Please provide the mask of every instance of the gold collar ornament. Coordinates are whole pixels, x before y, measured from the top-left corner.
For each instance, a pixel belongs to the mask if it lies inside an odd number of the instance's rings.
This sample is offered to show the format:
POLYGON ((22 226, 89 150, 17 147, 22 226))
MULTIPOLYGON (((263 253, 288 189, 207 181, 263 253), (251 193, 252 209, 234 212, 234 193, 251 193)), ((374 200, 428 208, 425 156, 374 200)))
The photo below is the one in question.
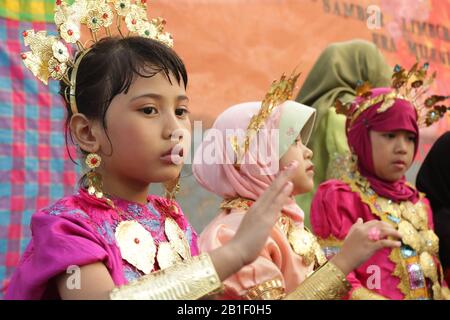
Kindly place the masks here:
MULTIPOLYGON (((304 265, 307 266, 314 264, 314 266, 322 266, 327 260, 323 251, 316 237, 305 227, 300 227, 291 219, 283 213, 276 223, 276 225, 286 237, 293 251, 298 255, 302 257, 304 265)), ((247 211, 255 201, 239 197, 238 197, 232 199, 224 200, 221 205, 221 209, 228 210, 237 209, 247 211)))
POLYGON ((168 217, 165 220, 165 233, 167 238, 175 252, 179 254, 183 260, 188 260, 191 256, 190 248, 189 244, 185 238, 184 233, 175 221, 172 218, 168 217))
POLYGON ((397 228, 402 237, 402 248, 392 248, 389 258, 395 265, 393 275, 401 279, 398 287, 405 296, 405 299, 424 299, 431 298, 438 300, 446 297, 446 292, 440 283, 443 278, 442 267, 436 263, 438 259, 439 240, 435 233, 428 226, 428 219, 427 206, 422 202, 423 194, 419 201, 414 204, 408 201, 397 203, 377 195, 370 186, 370 182, 355 169, 339 178, 350 187, 351 191, 357 193, 360 197, 362 202, 369 206, 370 212, 381 220, 388 223, 397 228), (431 282, 431 293, 428 289, 425 278, 431 282))
POLYGON ((160 269, 164 269, 172 266, 180 262, 188 260, 192 258, 189 244, 183 232, 176 222, 171 217, 166 217, 164 224, 165 234, 168 240, 167 242, 160 242, 157 246, 150 232, 145 229, 138 221, 130 220, 120 222, 117 226, 115 232, 115 237, 123 259, 147 275, 154 270, 155 257, 160 269))
MULTIPOLYGON (((142 224, 135 220, 125 220, 127 215, 106 196, 102 197, 113 209, 117 211, 120 221, 116 227, 115 232, 115 238, 121 254, 122 258, 145 274, 148 274, 155 270, 155 262, 157 262, 160 270, 170 267, 178 263, 187 261, 192 259, 190 245, 183 231, 174 219, 167 215, 164 221, 164 232, 168 241, 159 242, 154 239, 151 234, 142 224)), ((168 212, 161 212, 161 214, 166 213, 168 212)))
POLYGON ((156 251, 156 246, 150 233, 137 221, 122 221, 116 228, 115 233, 115 237, 123 259, 141 271, 145 274, 149 274, 153 270, 156 251))
POLYGON ((129 0, 75 0, 70 6, 65 0, 56 0, 54 19, 59 35, 47 35, 46 31, 27 30, 23 32, 24 41, 25 45, 30 47, 31 51, 22 53, 21 57, 26 67, 40 80, 47 85, 49 78, 63 81, 67 84, 70 91, 65 93, 65 99, 70 104, 73 115, 79 112, 75 100, 76 76, 79 64, 86 53, 90 51, 90 46, 103 38, 118 36, 124 38, 130 36, 139 36, 156 40, 172 48, 173 42, 171 35, 164 31, 165 21, 161 18, 147 19, 147 0, 137 0, 133 3, 129 0), (86 26, 90 34, 90 39, 81 43, 81 25, 86 26), (67 46, 71 47, 75 43, 78 50, 77 54, 71 55, 67 46))

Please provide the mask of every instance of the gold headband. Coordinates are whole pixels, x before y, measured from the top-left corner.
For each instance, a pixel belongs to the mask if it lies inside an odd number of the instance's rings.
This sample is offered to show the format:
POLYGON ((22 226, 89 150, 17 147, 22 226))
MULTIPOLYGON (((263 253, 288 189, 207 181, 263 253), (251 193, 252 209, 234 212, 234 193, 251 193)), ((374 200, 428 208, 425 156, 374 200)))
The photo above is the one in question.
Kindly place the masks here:
POLYGON ((136 35, 160 41, 170 47, 174 46, 171 35, 163 30, 165 22, 162 18, 147 19, 147 5, 146 0, 136 0, 134 4, 129 0, 75 0, 70 6, 63 0, 56 0, 54 19, 59 35, 47 35, 47 31, 40 31, 28 30, 23 32, 25 45, 30 47, 31 51, 20 54, 26 67, 40 80, 47 85, 49 78, 65 82, 69 87, 69 96, 65 95, 65 99, 70 105, 72 113, 78 113, 75 96, 76 78, 77 71, 82 59, 90 49, 86 44, 98 42, 100 32, 105 31, 106 36, 101 38, 112 37, 111 26, 115 25, 117 31, 115 35, 119 35, 124 38, 132 35, 136 35), (80 42, 81 25, 86 25, 91 36, 84 44, 80 42), (71 55, 66 47, 77 44, 79 53, 77 57, 71 55), (122 30, 123 25, 128 31, 125 36, 122 30), (70 79, 67 75, 72 68, 70 79))

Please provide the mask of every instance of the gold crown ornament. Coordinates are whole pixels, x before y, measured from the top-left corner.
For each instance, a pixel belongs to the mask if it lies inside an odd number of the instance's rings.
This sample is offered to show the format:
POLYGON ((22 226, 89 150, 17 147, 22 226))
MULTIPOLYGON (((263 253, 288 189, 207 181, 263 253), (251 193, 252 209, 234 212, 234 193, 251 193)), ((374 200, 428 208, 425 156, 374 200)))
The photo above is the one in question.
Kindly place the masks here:
POLYGON ((54 19, 59 35, 48 35, 46 31, 27 30, 23 32, 24 42, 31 50, 20 55, 26 67, 40 80, 47 85, 49 78, 64 81, 69 87, 71 92, 65 92, 65 99, 69 103, 74 114, 78 112, 75 99, 76 77, 78 67, 84 55, 90 50, 91 46, 103 38, 117 36, 124 38, 130 36, 139 36, 160 41, 170 47, 174 46, 171 35, 164 31, 165 21, 161 18, 147 19, 147 0, 137 0, 133 2, 129 0, 74 0, 70 6, 65 0, 56 0, 54 15, 54 19), (81 40, 82 25, 88 29, 90 38, 82 44, 81 40), (72 55, 67 48, 74 45, 78 48, 78 54, 72 55))
POLYGON ((246 131, 246 134, 244 140, 243 145, 239 144, 237 136, 231 136, 231 146, 236 156, 234 166, 239 169, 241 161, 245 154, 249 149, 251 139, 257 134, 271 114, 274 108, 286 101, 291 99, 294 88, 300 73, 293 72, 289 77, 283 74, 279 80, 273 82, 264 99, 261 104, 261 107, 258 113, 252 117, 246 131))
POLYGON ((415 63, 411 69, 407 71, 399 65, 395 66, 391 82, 391 92, 374 97, 372 97, 372 89, 369 83, 358 81, 356 89, 356 95, 362 99, 359 103, 353 102, 343 104, 338 98, 335 103, 336 112, 347 116, 350 121, 350 127, 363 111, 376 104, 382 102, 381 106, 376 112, 382 113, 394 105, 396 99, 400 99, 409 101, 416 111, 418 118, 418 123, 419 127, 429 126, 441 119, 450 108, 442 103, 450 97, 450 96, 434 95, 427 95, 428 90, 436 78, 436 71, 431 76, 427 77, 427 73, 430 65, 426 63, 419 67, 419 63, 415 63))

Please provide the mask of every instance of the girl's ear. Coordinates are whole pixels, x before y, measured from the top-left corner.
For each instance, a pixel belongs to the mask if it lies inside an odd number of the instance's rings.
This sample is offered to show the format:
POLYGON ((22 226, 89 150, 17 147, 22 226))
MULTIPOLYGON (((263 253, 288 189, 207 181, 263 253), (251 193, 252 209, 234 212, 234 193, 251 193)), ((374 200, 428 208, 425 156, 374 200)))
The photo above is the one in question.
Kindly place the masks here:
POLYGON ((80 113, 72 115, 69 126, 73 137, 76 142, 82 150, 91 153, 96 153, 100 148, 100 130, 98 122, 94 122, 90 120, 84 115, 80 113))

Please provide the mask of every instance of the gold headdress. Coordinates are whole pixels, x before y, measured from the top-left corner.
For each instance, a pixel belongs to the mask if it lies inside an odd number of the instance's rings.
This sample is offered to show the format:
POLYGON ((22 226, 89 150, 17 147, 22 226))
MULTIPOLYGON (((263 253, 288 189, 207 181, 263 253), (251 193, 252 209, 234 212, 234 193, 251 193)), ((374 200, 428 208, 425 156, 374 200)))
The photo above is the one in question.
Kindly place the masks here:
POLYGON ((417 62, 408 72, 399 65, 395 66, 391 84, 391 92, 374 97, 372 97, 371 87, 369 83, 358 82, 356 90, 357 96, 361 97, 361 101, 357 103, 353 102, 343 104, 338 98, 335 104, 336 112, 347 116, 350 121, 350 125, 357 119, 360 114, 371 106, 376 104, 382 102, 381 107, 376 111, 379 113, 384 112, 394 105, 396 99, 408 100, 415 109, 417 113, 419 127, 429 126, 440 119, 450 108, 441 103, 450 97, 447 96, 433 95, 426 97, 426 94, 436 77, 436 71, 429 77, 426 76, 430 64, 426 63, 420 68, 417 62))
POLYGON ((113 33, 125 37, 132 35, 136 35, 157 40, 172 48, 173 42, 171 35, 163 30, 165 22, 162 18, 147 19, 147 5, 146 0, 136 0, 134 4, 129 0, 74 0, 70 6, 63 0, 56 0, 54 19, 59 35, 47 35, 47 31, 40 31, 28 30, 23 32, 25 45, 30 47, 31 51, 20 54, 25 65, 39 80, 48 85, 48 79, 63 80, 69 87, 71 92, 65 94, 65 100, 70 103, 73 114, 78 112, 75 99, 76 75, 79 64, 83 57, 90 49, 89 45, 95 43, 102 37, 111 37, 113 33), (80 40, 81 34, 81 25, 85 25, 90 32, 91 38, 83 44, 80 40), (71 56, 66 44, 70 46, 76 44, 80 53, 76 56, 71 56), (70 77, 68 72, 72 69, 70 77), (125 34, 124 27, 128 30, 125 34))
POLYGON ((288 78, 283 74, 279 80, 273 82, 263 101, 262 100, 260 111, 252 117, 247 128, 244 142, 242 146, 239 144, 237 136, 231 136, 231 146, 236 156, 235 161, 235 167, 238 168, 241 161, 245 154, 249 149, 251 140, 259 131, 269 117, 274 108, 286 101, 292 98, 292 94, 297 80, 300 75, 301 74, 294 71, 288 78))

